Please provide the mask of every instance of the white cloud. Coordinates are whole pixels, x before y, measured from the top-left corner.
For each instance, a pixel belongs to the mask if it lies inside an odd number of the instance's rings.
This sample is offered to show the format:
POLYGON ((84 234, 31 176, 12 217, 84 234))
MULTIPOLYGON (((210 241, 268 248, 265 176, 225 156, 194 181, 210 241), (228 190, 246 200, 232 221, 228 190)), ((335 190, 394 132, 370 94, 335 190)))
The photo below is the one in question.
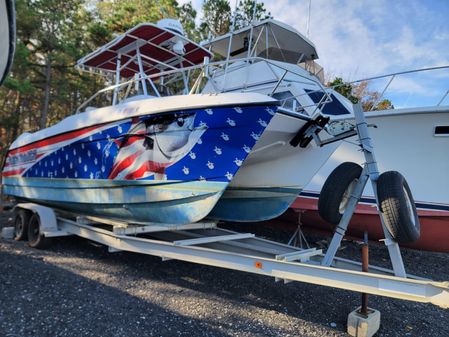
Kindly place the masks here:
MULTIPOLYGON (((310 38, 316 46, 320 57, 318 61, 332 77, 341 76, 348 80, 353 80, 364 77, 428 66, 449 64, 449 27, 441 17, 445 15, 424 2, 412 1, 401 1, 393 2, 385 0, 370 1, 338 0, 312 0, 312 4, 310 28, 310 38)), ((265 6, 271 12, 275 19, 291 25, 306 35, 307 25, 309 0, 264 0, 265 6)), ((194 7, 199 10, 203 2, 202 0, 193 0, 194 7)), ((178 3, 184 3, 189 1, 182 0, 178 3)), ((234 7, 234 0, 230 3, 234 7)))
POLYGON ((389 87, 389 91, 393 91, 398 93, 417 94, 422 95, 433 96, 433 94, 425 84, 417 79, 413 78, 401 77, 396 77, 391 83, 389 87))
MULTIPOLYGON (((449 28, 435 27, 438 39, 432 39, 431 35, 426 41, 418 41, 417 36, 421 26, 414 26, 413 20, 405 20, 402 6, 392 6, 391 1, 337 1, 315 0, 312 3, 310 30, 310 38, 316 45, 320 58, 319 62, 324 66, 328 73, 350 79, 433 65, 449 64, 449 44, 445 44, 440 40, 449 34, 449 28)), ((266 0, 266 5, 275 17, 293 26, 303 33, 306 29, 308 1, 266 0)), ((433 13, 414 2, 410 12, 419 14, 420 19, 426 18, 426 22, 431 25, 431 18, 433 13)))

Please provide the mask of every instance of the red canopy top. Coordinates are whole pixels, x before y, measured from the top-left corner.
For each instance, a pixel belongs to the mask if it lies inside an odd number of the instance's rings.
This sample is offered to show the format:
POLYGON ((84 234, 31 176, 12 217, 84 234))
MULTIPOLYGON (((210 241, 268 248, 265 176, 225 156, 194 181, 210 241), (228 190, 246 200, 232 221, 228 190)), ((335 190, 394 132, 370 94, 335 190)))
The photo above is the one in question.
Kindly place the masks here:
POLYGON ((128 78, 139 72, 139 67, 137 55, 137 50, 139 50, 142 61, 143 70, 146 75, 150 75, 155 74, 175 68, 179 69, 203 63, 204 57, 211 57, 211 53, 204 48, 181 35, 171 30, 162 28, 150 23, 144 23, 135 27, 103 46, 79 60, 77 66, 84 70, 100 70, 110 72, 116 72, 117 63, 119 59, 121 67, 120 76, 128 78), (184 45, 185 53, 180 55, 173 51, 173 45, 180 40, 184 45))

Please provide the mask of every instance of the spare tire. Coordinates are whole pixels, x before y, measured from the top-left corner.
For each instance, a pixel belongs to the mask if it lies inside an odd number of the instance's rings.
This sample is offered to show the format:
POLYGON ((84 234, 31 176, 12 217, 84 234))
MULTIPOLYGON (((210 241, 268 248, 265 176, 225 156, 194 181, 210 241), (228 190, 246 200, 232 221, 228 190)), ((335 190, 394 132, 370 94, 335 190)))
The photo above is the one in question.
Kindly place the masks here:
POLYGON ((400 243, 411 243, 417 241, 420 236, 420 224, 414 200, 409 187, 404 177, 398 171, 387 171, 380 175, 377 184, 377 190, 379 205, 384 223, 388 231, 395 240, 400 243))
POLYGON ((334 169, 325 182, 320 193, 318 203, 318 211, 321 218, 330 223, 336 225, 339 223, 349 201, 349 197, 357 184, 363 169, 360 165, 352 162, 344 162, 334 169))

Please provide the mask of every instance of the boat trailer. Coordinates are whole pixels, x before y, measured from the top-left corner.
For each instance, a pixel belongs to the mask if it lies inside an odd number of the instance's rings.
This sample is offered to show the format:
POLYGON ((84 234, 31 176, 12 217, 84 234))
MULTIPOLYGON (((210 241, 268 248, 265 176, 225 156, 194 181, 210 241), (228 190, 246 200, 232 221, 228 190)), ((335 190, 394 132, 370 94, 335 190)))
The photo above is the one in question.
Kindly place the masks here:
POLYGON ((131 224, 113 220, 87 216, 71 217, 69 213, 62 213, 41 205, 30 203, 17 204, 16 209, 24 209, 39 215, 40 223, 40 234, 47 239, 64 236, 75 235, 107 246, 110 252, 128 251, 161 257, 165 261, 173 259, 274 277, 276 281, 288 282, 297 281, 406 300, 431 303, 440 307, 449 308, 449 282, 435 282, 410 275, 403 277, 394 276, 391 270, 370 265, 368 273, 361 271, 361 263, 336 257, 330 266, 322 266, 325 256, 320 248, 304 249, 260 238, 250 233, 240 233, 217 227, 217 222, 207 221, 184 225, 131 224))

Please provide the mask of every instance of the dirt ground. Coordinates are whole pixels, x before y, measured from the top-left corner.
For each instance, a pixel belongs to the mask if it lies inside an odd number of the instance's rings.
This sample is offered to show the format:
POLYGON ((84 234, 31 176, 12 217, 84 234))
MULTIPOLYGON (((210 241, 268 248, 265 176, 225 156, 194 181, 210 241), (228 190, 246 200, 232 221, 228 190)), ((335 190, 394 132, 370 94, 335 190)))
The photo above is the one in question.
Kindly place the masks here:
MULTIPOLYGON (((272 278, 172 260, 164 262, 159 258, 123 252, 110 254, 105 248, 76 237, 58 238, 51 247, 45 251, 29 248, 26 243, 0 239, 0 336, 238 336, 345 336, 347 314, 360 304, 360 294, 326 287, 294 282, 288 284, 276 283, 272 278)), ((370 305, 382 312, 381 326, 378 336, 449 336, 449 310, 443 310, 431 305, 370 296, 370 305)), ((449 280, 448 254, 402 250, 408 272, 438 280, 449 280)), ((242 231, 247 231, 275 240, 286 242, 290 233, 250 224, 237 227, 242 231)), ((371 264, 388 265, 388 255, 384 246, 370 245, 371 264)), ((346 241, 339 255, 359 259, 360 245, 346 241)), ((11 224, 12 213, 5 212, 0 215, 0 227, 11 224)), ((323 238, 309 237, 312 243, 323 238)), ((237 229, 232 224, 227 227, 237 229)))

